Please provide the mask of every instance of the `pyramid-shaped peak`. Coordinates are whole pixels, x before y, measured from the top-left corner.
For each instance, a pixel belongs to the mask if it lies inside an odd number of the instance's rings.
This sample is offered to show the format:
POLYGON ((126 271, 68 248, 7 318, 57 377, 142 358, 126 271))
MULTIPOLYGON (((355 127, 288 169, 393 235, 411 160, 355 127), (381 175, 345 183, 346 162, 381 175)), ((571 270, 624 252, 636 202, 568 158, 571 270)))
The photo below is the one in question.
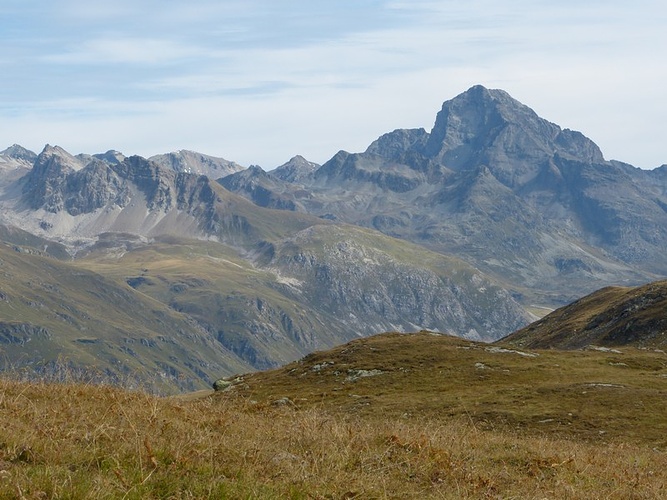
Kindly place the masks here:
POLYGON ((36 159, 37 155, 33 152, 17 144, 13 144, 13 145, 0 152, 0 155, 6 156, 14 159, 27 161, 32 163, 36 159))
POLYGON ((84 166, 83 162, 72 155, 60 146, 51 146, 50 144, 46 144, 44 148, 38 156, 37 155, 35 166, 40 168, 40 170, 47 168, 51 170, 55 168, 58 170, 80 170, 84 166))
POLYGON ((568 130, 564 131, 557 125, 540 117, 529 107, 516 100, 503 90, 486 88, 481 85, 476 85, 452 99, 445 102, 437 116, 435 123, 424 149, 426 155, 454 169, 469 168, 481 162, 506 163, 507 169, 512 165, 519 166, 523 163, 538 164, 556 154, 571 157, 583 162, 604 162, 603 157, 597 146, 583 135, 568 130))
POLYGON ((468 113, 474 109, 478 112, 497 113, 503 120, 511 122, 530 120, 534 120, 539 118, 533 110, 512 97, 509 93, 501 89, 490 89, 480 85, 476 85, 461 94, 443 104, 443 109, 464 110, 468 113))

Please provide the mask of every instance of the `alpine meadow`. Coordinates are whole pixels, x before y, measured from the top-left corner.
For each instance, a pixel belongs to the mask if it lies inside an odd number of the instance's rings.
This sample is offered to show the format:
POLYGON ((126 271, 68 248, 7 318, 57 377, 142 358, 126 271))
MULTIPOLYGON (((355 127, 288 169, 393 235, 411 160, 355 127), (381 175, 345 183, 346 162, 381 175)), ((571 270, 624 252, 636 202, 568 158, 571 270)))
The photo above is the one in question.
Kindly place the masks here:
POLYGON ((269 170, 185 149, 145 158, 115 151, 76 154, 48 144, 39 154, 16 144, 0 152, 0 498, 261 498, 330 499, 395 498, 472 498, 659 499, 667 496, 667 164, 650 171, 604 157, 599 147, 582 133, 551 123, 504 91, 477 85, 443 103, 431 128, 396 129, 381 136, 361 152, 340 151, 321 165, 299 156, 269 170))

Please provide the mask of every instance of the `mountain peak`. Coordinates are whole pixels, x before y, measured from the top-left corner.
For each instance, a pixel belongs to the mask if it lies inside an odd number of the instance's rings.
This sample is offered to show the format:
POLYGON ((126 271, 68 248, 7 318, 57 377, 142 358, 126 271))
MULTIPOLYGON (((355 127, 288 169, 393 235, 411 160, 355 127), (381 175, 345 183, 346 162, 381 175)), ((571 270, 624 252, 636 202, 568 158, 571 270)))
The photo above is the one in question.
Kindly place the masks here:
POLYGON ((50 144, 46 144, 41 153, 37 156, 36 161, 43 165, 49 164, 50 165, 56 165, 60 168, 76 170, 80 170, 84 166, 82 162, 74 156, 58 145, 52 146, 50 144))
POLYGON ((506 100, 510 100, 518 103, 507 92, 501 89, 490 89, 479 84, 478 84, 471 87, 466 91, 459 95, 458 97, 466 96, 473 99, 486 99, 498 101, 506 100))
POLYGON ((284 164, 271 171, 272 175, 286 182, 299 182, 311 175, 321 166, 309 161, 300 155, 296 155, 284 164))
POLYGON ((486 88, 481 85, 476 85, 452 99, 445 102, 437 116, 424 150, 427 156, 454 170, 464 170, 480 164, 488 164, 495 172, 502 171, 498 178, 509 184, 518 183, 517 178, 524 179, 535 175, 534 168, 557 155, 591 163, 603 163, 604 159, 598 147, 581 133, 561 129, 559 126, 540 117, 530 108, 512 97, 503 90, 486 88))
POLYGON ((191 173, 201 175, 205 175, 212 179, 221 178, 236 172, 243 170, 242 166, 232 161, 188 150, 179 150, 179 151, 152 156, 149 160, 177 172, 191 173))
POLYGON ((37 157, 35 153, 17 144, 13 144, 13 145, 0 152, 0 155, 9 157, 18 160, 23 160, 30 163, 33 163, 37 157))

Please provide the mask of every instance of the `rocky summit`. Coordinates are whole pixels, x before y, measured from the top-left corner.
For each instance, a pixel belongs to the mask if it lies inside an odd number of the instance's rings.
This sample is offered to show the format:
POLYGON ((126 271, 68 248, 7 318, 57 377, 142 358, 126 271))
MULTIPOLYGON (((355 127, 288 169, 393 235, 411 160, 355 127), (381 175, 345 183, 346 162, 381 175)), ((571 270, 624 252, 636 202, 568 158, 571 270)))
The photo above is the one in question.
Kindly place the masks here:
POLYGON ((396 130, 380 137, 361 153, 340 152, 322 166, 295 180, 283 176, 281 167, 272 172, 236 173, 220 181, 231 190, 255 200, 250 184, 263 186, 262 198, 272 207, 303 211, 316 216, 370 227, 447 255, 456 255, 501 281, 524 303, 556 307, 608 284, 639 284, 667 274, 667 180, 663 167, 648 172, 620 162, 605 160, 599 148, 581 133, 552 124, 503 91, 476 86, 443 104, 430 133, 423 129, 396 130))
POLYGON ((186 150, 145 158, 109 150, 105 153, 73 155, 57 146, 47 146, 38 155, 16 145, 0 152, 0 257, 6 268, 0 279, 0 348, 3 356, 32 371, 54 370, 60 358, 80 370, 100 369, 116 380, 131 372, 140 383, 157 379, 165 392, 206 386, 216 378, 242 370, 265 369, 289 362, 310 352, 383 331, 433 330, 479 341, 494 341, 526 325, 537 316, 603 286, 642 284, 667 274, 667 167, 646 171, 605 159, 597 146, 582 134, 550 123, 503 91, 476 86, 443 104, 431 129, 396 130, 383 135, 358 154, 341 151, 320 166, 298 155, 271 172, 186 150))

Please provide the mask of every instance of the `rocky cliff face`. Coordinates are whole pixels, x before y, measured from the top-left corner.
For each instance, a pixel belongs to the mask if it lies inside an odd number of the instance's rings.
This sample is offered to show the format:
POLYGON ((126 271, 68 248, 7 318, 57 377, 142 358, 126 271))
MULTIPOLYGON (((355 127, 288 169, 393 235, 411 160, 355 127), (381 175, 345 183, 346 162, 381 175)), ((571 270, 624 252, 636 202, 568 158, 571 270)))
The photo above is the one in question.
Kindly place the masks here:
POLYGON ((341 330, 349 329, 363 336, 379 331, 413 331, 423 329, 448 332, 467 338, 490 341, 501 336, 504 330, 514 330, 529 320, 529 316, 512 300, 508 292, 462 261, 441 256, 387 237, 377 238, 363 229, 343 228, 335 226, 313 226, 273 245, 268 266, 279 270, 281 276, 289 276, 295 284, 293 290, 308 303, 331 316, 341 330), (410 257, 406 259, 405 251, 410 252, 410 257))
POLYGON ((80 155, 76 158, 60 148, 48 146, 36 158, 32 170, 13 184, 19 188, 14 190, 11 183, 6 187, 6 195, 3 203, 6 222, 21 227, 42 237, 57 239, 66 244, 81 238, 95 238, 102 232, 129 232, 144 236, 167 234, 204 237, 215 234, 220 225, 217 205, 221 205, 220 188, 206 177, 176 171, 137 156, 127 158, 120 155, 105 154, 106 161, 94 156, 80 155))

